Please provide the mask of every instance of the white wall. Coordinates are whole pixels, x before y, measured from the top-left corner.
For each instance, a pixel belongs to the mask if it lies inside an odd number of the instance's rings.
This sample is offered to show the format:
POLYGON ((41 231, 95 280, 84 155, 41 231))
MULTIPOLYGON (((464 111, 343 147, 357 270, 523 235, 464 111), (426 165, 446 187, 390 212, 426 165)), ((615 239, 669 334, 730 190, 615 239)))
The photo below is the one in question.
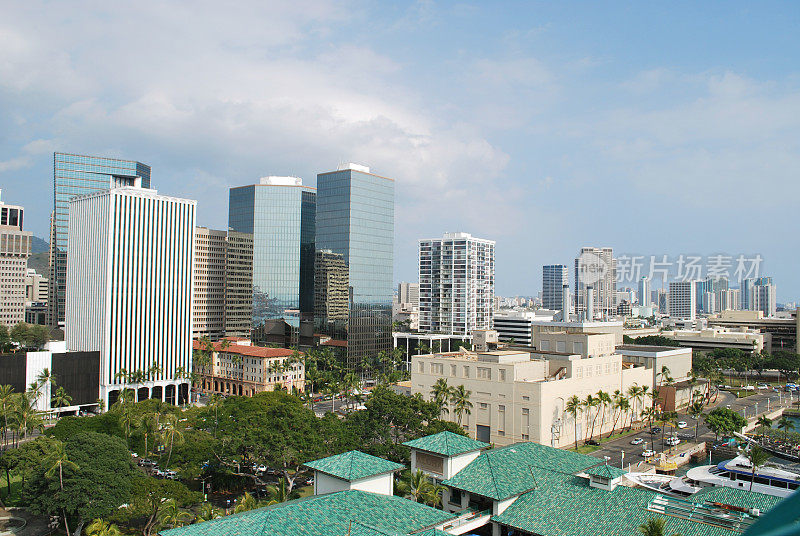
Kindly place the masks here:
POLYGON ((342 491, 353 489, 386 495, 393 495, 394 489, 393 487, 394 483, 393 473, 388 473, 351 481, 344 480, 315 470, 314 481, 314 494, 317 495, 342 491))
POLYGON ((342 480, 318 471, 315 471, 314 476, 314 494, 318 495, 341 491, 348 490, 350 489, 350 484, 348 481, 342 480))

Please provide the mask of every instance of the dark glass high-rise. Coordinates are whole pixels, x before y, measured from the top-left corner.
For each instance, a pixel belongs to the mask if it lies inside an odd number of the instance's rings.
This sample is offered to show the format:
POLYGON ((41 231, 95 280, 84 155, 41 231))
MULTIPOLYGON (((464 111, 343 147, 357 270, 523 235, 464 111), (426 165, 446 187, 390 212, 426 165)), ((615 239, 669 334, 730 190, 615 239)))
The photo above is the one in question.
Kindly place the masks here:
POLYGON ((347 164, 336 171, 319 174, 317 178, 317 201, 316 234, 317 260, 325 263, 319 267, 328 273, 317 275, 317 281, 346 281, 348 288, 347 320, 341 320, 340 292, 335 291, 336 285, 331 282, 329 298, 338 302, 326 305, 320 303, 321 294, 317 292, 317 330, 334 338, 339 348, 346 348, 344 355, 348 369, 361 370, 364 359, 384 352, 389 353, 392 347, 391 312, 393 289, 394 201, 394 180, 371 173, 365 166, 347 164), (335 274, 337 270, 346 270, 346 276, 335 274), (330 313, 335 311, 335 318, 326 317, 330 313))

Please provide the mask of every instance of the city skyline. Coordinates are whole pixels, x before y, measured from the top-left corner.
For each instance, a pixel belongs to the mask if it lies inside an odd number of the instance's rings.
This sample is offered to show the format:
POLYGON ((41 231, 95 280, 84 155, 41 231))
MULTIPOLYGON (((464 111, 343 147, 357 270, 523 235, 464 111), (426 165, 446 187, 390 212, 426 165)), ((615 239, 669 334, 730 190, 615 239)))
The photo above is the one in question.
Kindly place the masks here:
POLYGON ((52 206, 41 194, 51 188, 53 150, 137 160, 153 166, 158 188, 198 201, 198 224, 224 230, 227 210, 222 192, 268 174, 300 176, 313 188, 316 173, 350 160, 397 179, 395 280, 414 280, 416 240, 459 230, 497 240, 497 293, 535 293, 539 286, 522 267, 569 262, 584 244, 605 244, 631 255, 760 254, 777 285, 779 303, 800 297, 800 275, 793 269, 799 254, 740 215, 759 205, 771 227, 793 229, 793 202, 800 186, 791 177, 800 159, 796 143, 800 127, 797 49, 787 46, 800 7, 782 4, 754 11, 744 3, 673 8, 587 5, 578 10, 522 5, 514 9, 427 3, 385 6, 354 3, 348 7, 320 1, 311 6, 257 6, 221 11, 106 6, 72 19, 67 6, 10 6, 0 28, 8 52, 0 80, 0 127, 14 134, 0 141, 0 180, 8 198, 28 208, 28 228, 46 240, 52 206), (540 221, 561 221, 559 233, 539 236, 534 248, 515 248, 540 221), (135 46, 114 36, 150 27, 155 38, 135 46), (621 210, 625 217, 597 218, 600 205, 621 210), (281 30, 264 35, 260 21, 268 18, 281 30), (99 22, 108 18, 123 21, 122 33, 99 22), (499 36, 489 47, 480 35, 488 28, 499 36), (110 59, 122 55, 128 60, 122 75, 110 59), (189 52, 204 59, 202 70, 185 60, 189 52), (698 213, 715 233, 698 232, 698 213), (368 23, 376 32, 358 32, 368 23))

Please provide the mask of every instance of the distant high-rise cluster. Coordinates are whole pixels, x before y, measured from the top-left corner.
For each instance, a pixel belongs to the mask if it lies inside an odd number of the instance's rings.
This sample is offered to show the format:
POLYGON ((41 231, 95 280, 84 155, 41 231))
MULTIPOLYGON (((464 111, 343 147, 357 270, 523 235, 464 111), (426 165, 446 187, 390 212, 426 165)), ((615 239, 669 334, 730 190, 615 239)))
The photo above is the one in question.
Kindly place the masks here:
POLYGON ((574 263, 575 314, 581 319, 592 321, 598 318, 609 317, 615 315, 616 267, 616 262, 613 256, 613 249, 608 247, 599 248, 593 247, 582 247, 574 263))
POLYGON ((442 238, 419 240, 420 330, 429 333, 442 333, 469 336, 473 331, 491 329, 493 314, 495 263, 495 241, 472 237, 469 233, 446 233, 442 238))

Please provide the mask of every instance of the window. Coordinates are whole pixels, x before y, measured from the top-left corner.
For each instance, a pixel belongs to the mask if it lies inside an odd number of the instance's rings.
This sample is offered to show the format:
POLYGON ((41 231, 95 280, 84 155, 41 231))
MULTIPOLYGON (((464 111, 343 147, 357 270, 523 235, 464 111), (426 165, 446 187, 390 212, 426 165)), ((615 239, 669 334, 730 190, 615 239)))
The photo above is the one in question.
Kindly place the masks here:
POLYGON ((577 378, 582 378, 583 376, 583 367, 577 367, 577 378))
POLYGON ((479 407, 484 410, 488 408, 488 403, 479 403, 479 407))
POLYGON ((486 367, 477 367, 477 378, 480 379, 485 379, 490 380, 491 378, 491 369, 486 367))
POLYGON ((431 366, 431 373, 434 374, 443 374, 443 364, 439 363, 432 363, 431 366))
POLYGON ((522 415, 529 415, 529 408, 522 408, 522 415))
POLYGON ((455 365, 451 365, 450 368, 450 376, 451 376, 455 377, 457 374, 457 366, 455 365))
POLYGON ((529 435, 527 434, 522 434, 522 440, 527 441, 529 440, 529 435))
POLYGON ((425 364, 422 362, 420 362, 419 365, 419 372, 424 374, 425 370, 425 364))
POLYGON ((562 352, 562 353, 566 352, 566 341, 557 341, 556 345, 557 349, 558 352, 562 352))
POLYGON ((549 351, 550 349, 550 341, 548 340, 541 340, 540 345, 540 349, 543 351, 549 351))
POLYGON ((531 397, 523 395, 522 398, 523 401, 529 401, 531 397))
POLYGON ((582 354, 583 352, 583 346, 582 342, 574 342, 573 345, 573 353, 578 354, 582 354))
POLYGON ((500 381, 505 382, 506 380, 506 370, 504 369, 500 369, 499 372, 499 377, 500 381))
POLYGON ((464 366, 463 369, 463 373, 465 378, 469 378, 470 376, 470 367, 468 366, 464 366))

